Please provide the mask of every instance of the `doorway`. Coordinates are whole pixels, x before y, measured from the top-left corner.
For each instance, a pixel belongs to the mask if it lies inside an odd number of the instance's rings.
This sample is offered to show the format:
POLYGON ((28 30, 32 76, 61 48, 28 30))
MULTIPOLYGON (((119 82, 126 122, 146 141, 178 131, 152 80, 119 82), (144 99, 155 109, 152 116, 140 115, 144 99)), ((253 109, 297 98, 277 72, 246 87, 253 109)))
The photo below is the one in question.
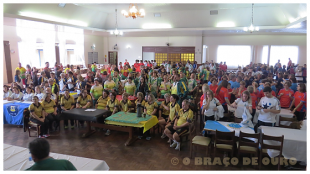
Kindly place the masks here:
POLYGON ((110 65, 114 65, 118 66, 118 52, 114 51, 109 51, 108 54, 109 55, 108 58, 108 62, 110 65))

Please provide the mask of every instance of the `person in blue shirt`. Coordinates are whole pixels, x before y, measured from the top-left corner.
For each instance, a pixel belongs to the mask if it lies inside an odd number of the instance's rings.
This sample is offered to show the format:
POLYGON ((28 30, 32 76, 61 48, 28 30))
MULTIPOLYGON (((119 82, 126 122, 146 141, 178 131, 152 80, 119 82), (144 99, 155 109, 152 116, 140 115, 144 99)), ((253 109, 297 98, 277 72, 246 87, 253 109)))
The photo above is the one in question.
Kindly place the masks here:
POLYGON ((297 90, 297 82, 295 77, 291 77, 290 79, 291 85, 290 89, 292 89, 295 93, 297 90))

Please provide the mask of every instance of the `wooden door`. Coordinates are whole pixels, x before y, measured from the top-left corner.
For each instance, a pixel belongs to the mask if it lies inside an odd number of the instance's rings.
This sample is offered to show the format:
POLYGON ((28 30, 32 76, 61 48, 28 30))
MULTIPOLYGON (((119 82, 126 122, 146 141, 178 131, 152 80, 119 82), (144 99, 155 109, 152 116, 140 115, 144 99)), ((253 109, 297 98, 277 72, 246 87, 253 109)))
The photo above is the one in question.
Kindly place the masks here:
POLYGON ((13 81, 12 67, 11 62, 11 57, 10 46, 9 41, 3 41, 4 45, 4 53, 5 65, 2 66, 6 66, 6 71, 7 81, 8 83, 12 83, 13 81))
POLYGON ((113 64, 117 66, 118 64, 118 60, 117 62, 118 57, 117 56, 117 52, 111 52, 113 51, 109 52, 108 53, 109 57, 108 58, 108 63, 112 65, 113 65, 113 64))

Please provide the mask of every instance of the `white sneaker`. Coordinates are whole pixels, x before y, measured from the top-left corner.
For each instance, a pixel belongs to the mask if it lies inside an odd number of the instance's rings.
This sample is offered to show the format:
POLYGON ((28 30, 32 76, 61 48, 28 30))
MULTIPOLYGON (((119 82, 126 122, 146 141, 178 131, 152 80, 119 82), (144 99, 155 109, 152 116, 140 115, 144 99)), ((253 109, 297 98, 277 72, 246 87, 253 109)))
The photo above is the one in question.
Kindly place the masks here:
POLYGON ((163 139, 167 137, 164 133, 163 133, 161 137, 163 139))
POLYGON ((110 135, 110 130, 107 130, 105 134, 105 135, 109 136, 107 135, 110 135))
POLYGON ((178 141, 175 149, 175 150, 179 150, 180 152, 180 143, 178 141))
POLYGON ((177 146, 177 142, 172 142, 174 143, 169 146, 173 148, 177 146))

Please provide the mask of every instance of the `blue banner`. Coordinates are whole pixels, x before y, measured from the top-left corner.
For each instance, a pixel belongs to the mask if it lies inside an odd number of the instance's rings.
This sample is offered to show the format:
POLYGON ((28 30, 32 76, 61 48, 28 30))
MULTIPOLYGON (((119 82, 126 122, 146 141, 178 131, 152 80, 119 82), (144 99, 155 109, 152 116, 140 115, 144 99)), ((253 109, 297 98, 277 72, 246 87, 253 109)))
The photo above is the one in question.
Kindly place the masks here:
POLYGON ((28 108, 30 105, 31 104, 27 103, 13 102, 15 103, 11 103, 5 104, 3 105, 4 119, 4 124, 21 125, 23 125, 23 115, 24 109, 28 108))

